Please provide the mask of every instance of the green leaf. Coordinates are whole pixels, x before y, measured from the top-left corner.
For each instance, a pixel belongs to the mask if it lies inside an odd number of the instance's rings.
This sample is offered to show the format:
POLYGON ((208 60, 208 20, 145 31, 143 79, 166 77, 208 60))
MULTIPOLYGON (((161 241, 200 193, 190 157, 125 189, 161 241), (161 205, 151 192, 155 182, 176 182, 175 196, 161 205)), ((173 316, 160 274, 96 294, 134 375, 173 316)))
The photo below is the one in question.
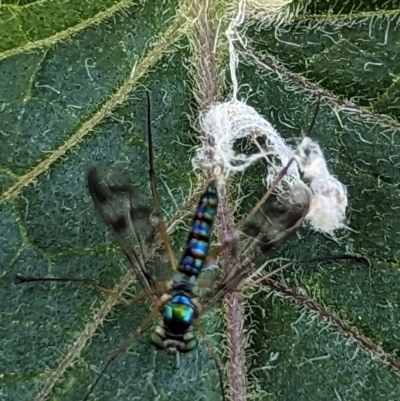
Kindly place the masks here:
MULTIPOLYGON (((112 159, 126 162, 149 200, 145 88, 151 91, 156 172, 163 213, 172 231, 172 244, 177 253, 182 249, 197 198, 208 175, 194 175, 191 163, 194 146, 201 143, 202 133, 197 123, 200 112, 214 100, 226 101, 232 94, 228 43, 224 33, 238 10, 228 2, 203 8, 203 2, 105 0, 96 2, 68 1, 8 1, 0 4, 0 237, 1 285, 0 387, 3 400, 81 400, 109 356, 152 310, 149 301, 126 307, 79 283, 51 283, 13 284, 17 272, 25 275, 91 278, 106 288, 139 292, 125 259, 96 214, 86 187, 86 170, 99 161, 112 159)), ((323 101, 311 136, 322 146, 331 172, 348 187, 350 208, 348 230, 339 232, 337 241, 303 227, 278 256, 292 258, 348 253, 363 254, 371 259, 371 267, 345 262, 314 265, 302 264, 246 292, 243 301, 238 294, 229 295, 224 305, 214 308, 203 320, 211 343, 223 359, 225 390, 236 401, 252 396, 260 400, 313 401, 400 400, 399 275, 399 176, 398 161, 400 105, 398 98, 399 9, 397 2, 337 2, 333 5, 316 1, 306 4, 294 2, 274 11, 248 3, 248 17, 236 30, 241 39, 233 42, 240 61, 236 69, 239 86, 238 98, 256 109, 292 144, 308 129, 319 92, 323 101)), ((92 394, 90 400, 221 400, 217 369, 203 341, 199 349, 176 360, 154 350, 149 341, 150 330, 145 330, 111 366, 92 394)), ((230 180, 230 199, 221 201, 228 228, 241 219, 263 194, 264 167, 260 162, 230 180), (238 198, 245 198, 236 212, 238 198)), ((156 250, 153 263, 158 277, 164 281, 172 275, 168 264, 163 261, 162 250, 156 250)), ((220 225, 217 231, 220 236, 228 234, 220 225)), ((228 261, 223 268, 234 269, 228 261)))

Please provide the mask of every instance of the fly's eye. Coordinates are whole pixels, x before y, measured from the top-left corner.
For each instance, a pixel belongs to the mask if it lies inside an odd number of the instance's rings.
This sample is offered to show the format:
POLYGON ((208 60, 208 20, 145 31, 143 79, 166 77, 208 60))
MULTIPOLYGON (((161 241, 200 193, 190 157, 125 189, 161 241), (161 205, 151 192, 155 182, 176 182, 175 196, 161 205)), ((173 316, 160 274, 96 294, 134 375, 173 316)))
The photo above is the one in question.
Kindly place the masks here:
POLYGON ((164 340, 165 340, 165 337, 162 335, 156 330, 150 335, 151 342, 156 349, 160 350, 164 350, 166 347, 164 340))

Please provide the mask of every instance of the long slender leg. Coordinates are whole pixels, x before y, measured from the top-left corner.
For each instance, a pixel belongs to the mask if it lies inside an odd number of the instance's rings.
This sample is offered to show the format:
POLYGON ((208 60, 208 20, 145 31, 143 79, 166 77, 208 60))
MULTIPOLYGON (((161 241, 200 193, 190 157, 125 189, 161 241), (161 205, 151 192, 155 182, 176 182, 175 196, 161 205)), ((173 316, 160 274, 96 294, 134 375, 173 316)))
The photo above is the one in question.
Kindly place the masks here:
MULTIPOLYGON (((129 306, 141 300, 146 298, 150 295, 147 291, 143 291, 137 295, 133 298, 127 299, 112 291, 99 285, 95 282, 91 280, 87 279, 67 278, 56 278, 58 277, 51 278, 33 277, 17 274, 16 279, 16 284, 31 282, 71 282, 79 282, 90 286, 96 289, 96 290, 114 298, 123 304, 129 306)), ((156 294, 161 296, 167 287, 169 281, 158 282, 159 288, 156 294)))
MULTIPOLYGON (((97 290, 106 294, 118 300, 128 306, 140 301, 152 295, 147 291, 143 291, 141 292, 133 298, 127 300, 126 298, 122 297, 110 290, 106 288, 100 286, 96 283, 92 281, 88 280, 84 282, 93 287, 97 290)), ((153 292, 154 295, 160 296, 164 293, 168 280, 163 282, 159 282, 157 283, 159 287, 157 292, 153 292)))
MULTIPOLYGON (((285 166, 281 169, 271 186, 268 190, 260 200, 253 208, 249 213, 245 219, 241 222, 238 228, 241 229, 254 215, 260 207, 260 206, 266 202, 274 190, 286 174, 291 165, 295 159, 294 157, 291 157, 285 166)), ((319 93, 316 108, 314 112, 313 119, 306 135, 308 135, 314 126, 319 109, 321 95, 319 93)))
POLYGON ((149 160, 149 174, 151 186, 152 194, 154 199, 155 207, 155 211, 157 215, 157 223, 160 233, 160 235, 163 241, 170 260, 173 270, 177 270, 178 264, 170 243, 165 224, 162 218, 161 212, 161 208, 159 199, 156 187, 155 176, 154 163, 154 159, 152 143, 151 120, 151 108, 150 95, 148 91, 146 91, 147 100, 148 104, 147 111, 147 130, 148 138, 149 160))
MULTIPOLYGON (((244 226, 255 214, 262 204, 266 202, 271 195, 273 191, 284 177, 294 160, 293 156, 279 173, 275 179, 270 187, 264 195, 252 209, 249 213, 246 218, 241 221, 241 222, 236 229, 241 230, 244 226)), ((206 259, 206 264, 210 260, 214 258, 223 251, 224 251, 231 242, 226 240, 225 242, 213 250, 209 252, 209 253, 206 259)))
POLYGON ((362 256, 358 255, 350 255, 344 254, 346 255, 336 255, 319 257, 310 259, 296 260, 291 261, 278 268, 251 282, 250 284, 242 286, 240 289, 243 292, 247 290, 255 285, 260 283, 270 278, 278 273, 295 264, 300 263, 312 263, 333 261, 342 260, 354 260, 360 263, 369 265, 370 263, 368 259, 362 256))
MULTIPOLYGON (((285 166, 281 170, 266 193, 264 195, 252 209, 249 213, 246 218, 242 220, 237 229, 241 230, 244 226, 255 214, 262 204, 266 202, 271 195, 273 191, 277 186, 286 174, 291 165, 295 159, 294 157, 291 157, 285 166)), ((225 250, 230 243, 230 241, 225 242, 213 250, 209 252, 206 262, 214 258, 223 251, 225 250)), ((321 94, 318 94, 317 104, 314 113, 313 118, 307 133, 303 135, 303 137, 309 135, 315 123, 318 114, 320 103, 321 98, 321 94)))
POLYGON ((213 349, 207 338, 207 336, 205 330, 201 324, 199 320, 197 320, 195 324, 196 327, 201 336, 209 351, 211 356, 215 362, 218 373, 220 383, 222 399, 224 401, 226 400, 221 367, 218 361, 218 358, 213 349))
MULTIPOLYGON (((211 280, 198 279, 197 282, 196 281, 198 287, 208 288, 210 289, 214 289, 215 287, 216 282, 211 280)), ((242 292, 242 289, 232 288, 228 291, 233 292, 242 292)))
POLYGON ((91 384, 87 393, 83 399, 83 401, 87 401, 96 386, 108 368, 115 359, 128 347, 138 334, 146 328, 156 316, 159 313, 158 310, 154 310, 139 326, 135 331, 130 334, 118 348, 111 356, 106 363, 100 372, 93 384, 91 384))
POLYGON ((361 255, 356 255, 345 254, 341 255, 323 256, 310 259, 299 259, 290 261, 284 265, 266 274, 262 277, 251 282, 247 285, 243 285, 239 289, 235 288, 241 283, 246 282, 246 275, 243 276, 233 277, 233 282, 221 282, 213 286, 214 293, 203 302, 202 309, 200 315, 201 316, 207 312, 210 307, 227 293, 233 291, 243 292, 264 280, 268 280, 273 276, 294 264, 301 263, 309 263, 324 262, 342 260, 353 260, 358 263, 370 266, 370 261, 365 257, 361 255))
POLYGON ((272 271, 257 279, 253 281, 248 285, 246 287, 246 285, 241 287, 241 291, 243 292, 254 286, 259 283, 275 275, 281 271, 282 271, 296 263, 296 261, 291 261, 272 271))
POLYGON ((218 246, 209 252, 206 258, 205 262, 206 264, 211 260, 217 257, 220 253, 224 251, 230 243, 230 241, 224 241, 224 243, 218 246))

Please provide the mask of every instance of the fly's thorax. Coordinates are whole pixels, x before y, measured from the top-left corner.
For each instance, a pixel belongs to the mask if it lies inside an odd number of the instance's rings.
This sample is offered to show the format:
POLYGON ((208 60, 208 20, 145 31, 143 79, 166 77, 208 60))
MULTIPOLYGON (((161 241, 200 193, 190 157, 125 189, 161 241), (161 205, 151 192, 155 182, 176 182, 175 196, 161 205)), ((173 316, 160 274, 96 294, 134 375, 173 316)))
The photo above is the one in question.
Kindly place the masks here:
POLYGON ((164 327, 167 332, 174 335, 182 334, 190 329, 194 321, 198 317, 197 309, 193 301, 191 296, 183 292, 175 292, 164 306, 162 313, 164 327))
POLYGON ((184 353, 192 350, 197 347, 198 341, 191 332, 193 323, 199 314, 198 307, 190 295, 183 291, 175 291, 170 295, 165 293, 165 301, 161 307, 160 311, 162 318, 162 325, 158 326, 155 331, 151 334, 151 341, 156 348, 165 350, 170 354, 178 352, 184 353))

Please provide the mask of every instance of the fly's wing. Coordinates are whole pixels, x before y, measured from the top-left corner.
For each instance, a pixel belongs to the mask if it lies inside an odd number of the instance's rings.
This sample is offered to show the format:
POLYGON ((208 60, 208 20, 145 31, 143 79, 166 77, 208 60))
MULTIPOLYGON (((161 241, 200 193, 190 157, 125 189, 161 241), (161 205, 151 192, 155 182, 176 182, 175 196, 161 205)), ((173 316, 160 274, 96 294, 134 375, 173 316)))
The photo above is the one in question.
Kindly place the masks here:
POLYGON ((254 266, 258 266, 262 261, 272 256, 295 232, 303 223, 310 209, 311 196, 309 190, 306 186, 300 186, 292 188, 292 193, 285 199, 275 199, 271 198, 265 203, 260 208, 251 220, 244 225, 243 232, 248 236, 252 238, 251 245, 259 250, 251 262, 247 261, 238 272, 233 275, 228 272, 216 287, 206 295, 203 306, 204 311, 224 297, 226 293, 233 289, 238 287, 243 280, 253 272, 254 266))
MULTIPOLYGON (((90 169, 88 173, 88 185, 90 193, 96 208, 100 214, 103 220, 112 233, 116 241, 120 245, 144 290, 150 294, 154 301, 156 301, 157 284, 146 268, 144 262, 144 250, 142 241, 139 233, 148 232, 151 226, 149 219, 151 213, 151 209, 140 205, 139 189, 130 182, 129 174, 120 167, 114 166, 110 164, 101 164, 90 169), (135 247, 138 247, 140 254, 136 252, 135 247)), ((151 234, 147 239, 151 238, 151 234)))
POLYGON ((254 239, 253 243, 260 250, 262 259, 271 257, 295 232, 303 223, 310 209, 311 196, 310 191, 306 185, 295 185, 292 189, 288 196, 277 199, 272 199, 261 206, 259 212, 249 221, 244 225, 243 232, 254 239))

